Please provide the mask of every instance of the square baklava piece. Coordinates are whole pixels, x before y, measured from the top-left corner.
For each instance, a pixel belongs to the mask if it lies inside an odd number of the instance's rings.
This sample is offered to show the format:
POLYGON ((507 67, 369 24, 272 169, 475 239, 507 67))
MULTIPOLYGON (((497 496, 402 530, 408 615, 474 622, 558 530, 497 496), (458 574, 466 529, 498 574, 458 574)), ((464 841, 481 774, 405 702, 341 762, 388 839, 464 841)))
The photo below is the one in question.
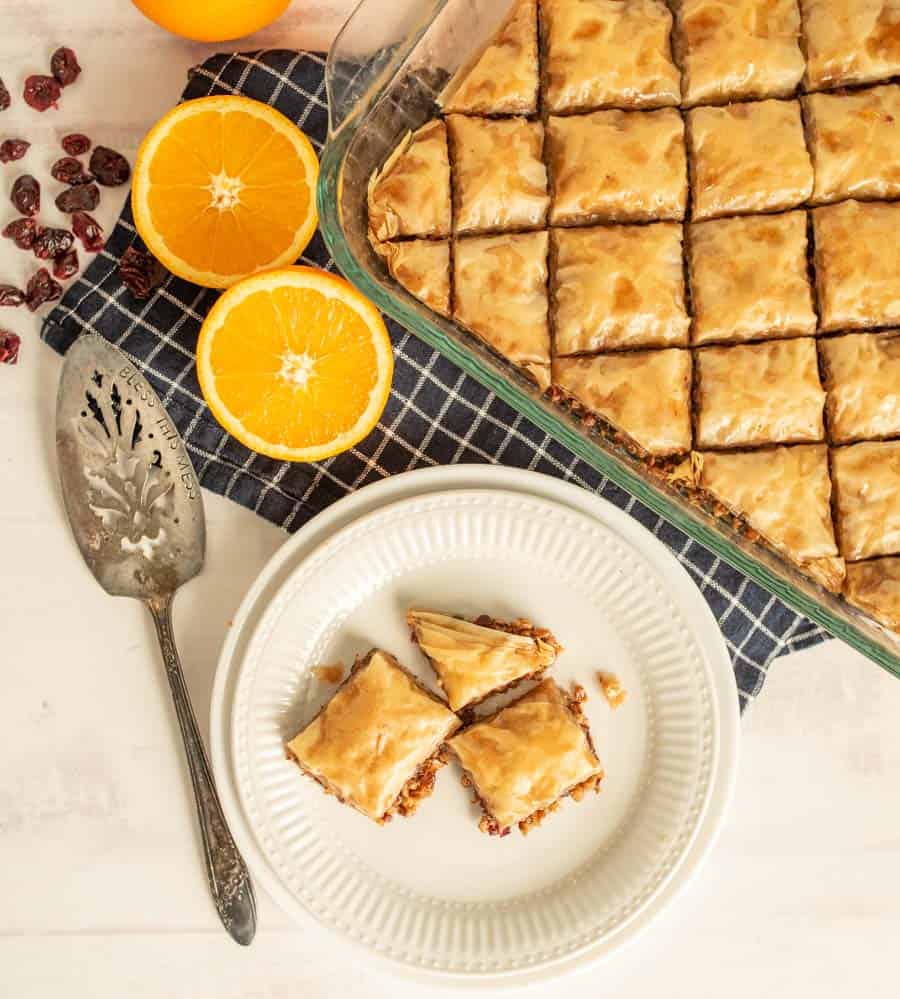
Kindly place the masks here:
POLYGON ((676 50, 682 69, 685 105, 719 104, 739 99, 790 96, 796 90, 804 71, 804 59, 799 45, 800 17, 796 0, 679 0, 675 5, 677 13, 676 50))
POLYGON ((446 129, 442 120, 432 120, 415 132, 406 135, 380 169, 374 173, 370 181, 367 194, 369 234, 373 242, 408 236, 448 236, 451 229, 450 173, 446 129))
POLYGON ((500 28, 474 61, 462 68, 446 87, 441 99, 444 112, 457 112, 474 115, 531 114, 537 110, 539 81, 538 52, 537 0, 516 0, 500 28))
POLYGON ((682 253, 682 226, 678 223, 553 229, 551 236, 553 323, 557 356, 636 347, 687 346, 690 321, 685 304, 682 253))
POLYGON ((864 611, 889 628, 900 632, 900 557, 886 557, 848 564, 843 593, 847 600, 864 611))
POLYGON ((900 322, 900 215, 900 203, 865 203, 852 200, 816 208, 812 211, 814 235, 816 281, 821 317, 821 328, 826 331, 856 328, 891 326, 900 322))
POLYGON ((553 398, 567 402, 589 427, 601 420, 610 428, 622 443, 645 458, 662 458, 687 452, 691 446, 691 351, 672 348, 663 350, 631 351, 604 355, 554 358, 552 369, 553 398))
POLYGON ((826 89, 844 85, 880 81, 900 73, 900 4, 895 0, 800 0, 807 61, 806 80, 809 90, 826 89))
POLYGON ((767 100, 719 107, 694 108, 688 114, 688 137, 691 154, 691 184, 694 219, 700 220, 724 215, 773 211, 795 207, 808 199, 813 189, 813 170, 805 142, 800 103, 796 101, 767 100))
POLYGON ((548 232, 539 232, 459 239, 455 244, 453 266, 455 318, 499 353, 526 372, 542 388, 549 382, 550 338, 548 321, 547 280, 548 232))
POLYGON ((816 331, 816 321, 807 263, 807 229, 805 212, 795 211, 780 215, 762 215, 711 220, 694 224, 689 229, 690 280, 694 315, 692 330, 693 344, 715 342, 811 335, 816 331))
POLYGON ((832 490, 827 447, 821 444, 774 447, 750 451, 694 453, 694 461, 699 467, 696 484, 708 495, 771 545, 797 564, 806 573, 834 593, 840 590, 844 576, 844 561, 839 555, 832 524, 831 503, 832 490))
POLYGON ((841 552, 849 562, 880 556, 900 554, 900 441, 859 443, 831 449, 831 465, 835 488, 835 505, 837 528, 841 552))
POLYGON ((697 350, 695 360, 696 377, 695 394, 697 406, 696 446, 700 448, 748 447, 765 444, 821 441, 824 436, 823 414, 825 395, 819 379, 816 343, 812 338, 798 339, 722 347, 708 347, 697 350))
POLYGON ((815 167, 815 183, 811 199, 817 203, 826 203, 846 198, 879 199, 896 198, 900 191, 900 86, 893 84, 851 92, 810 94, 803 99, 811 152, 815 167))
POLYGON ((453 194, 456 211, 455 224, 457 233, 479 233, 539 227, 544 224, 548 208, 547 173, 542 157, 543 131, 541 123, 518 117, 496 120, 451 114, 447 119, 453 167, 453 194))
POLYGON ((900 436, 900 330, 880 333, 860 333, 820 339, 819 348, 827 395, 826 407, 829 435, 832 443, 841 444, 864 440, 900 436))
POLYGON ((550 630, 535 627, 527 620, 502 621, 488 616, 482 616, 472 621, 428 611, 410 610, 406 616, 414 640, 430 662, 452 710, 460 711, 525 679, 535 679, 554 663, 562 648, 550 630))
POLYGON ((448 315, 450 306, 450 253, 448 240, 411 239, 409 240, 376 244, 376 250, 385 259, 390 275, 408 291, 434 311, 442 315, 448 315))
POLYGON ((619 0, 613 3, 590 0, 543 0, 541 5, 545 37, 545 105, 551 113, 571 112, 609 108, 653 108, 678 105, 680 98, 680 73, 673 61, 671 51, 672 14, 663 0, 619 0))
POLYGON ((479 827, 486 834, 505 836, 515 825, 525 834, 558 806, 567 795, 579 801, 587 790, 599 790, 603 770, 592 743, 590 733, 577 697, 567 695, 553 680, 545 679, 532 690, 492 716, 469 726, 448 741, 448 748, 457 758, 483 812, 479 827))
POLYGON ((313 720, 286 745, 287 754, 303 772, 317 781, 326 791, 381 825, 395 814, 412 815, 421 800, 432 793, 436 773, 444 763, 439 751, 446 738, 460 726, 459 718, 441 701, 429 692, 388 653, 375 649, 355 663, 351 673, 313 720))
POLYGON ((549 219, 553 225, 584 224, 593 221, 634 221, 681 220, 684 216, 687 197, 686 159, 683 120, 674 108, 655 111, 598 111, 587 115, 552 116, 548 119, 546 140, 552 199, 549 219))

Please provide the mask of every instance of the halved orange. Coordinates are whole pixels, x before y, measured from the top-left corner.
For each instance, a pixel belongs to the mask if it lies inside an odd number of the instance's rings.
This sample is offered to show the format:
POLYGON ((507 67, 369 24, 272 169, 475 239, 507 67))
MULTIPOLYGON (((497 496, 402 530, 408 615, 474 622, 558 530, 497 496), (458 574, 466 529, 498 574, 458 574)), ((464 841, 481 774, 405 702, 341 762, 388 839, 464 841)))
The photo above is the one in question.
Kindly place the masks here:
POLYGON ((257 274, 233 286, 218 299, 203 324, 197 346, 197 369, 202 392, 218 423, 250 449, 280 460, 314 462, 352 447, 375 427, 387 401, 393 373, 393 356, 389 336, 377 308, 345 281, 327 272, 307 267, 292 267, 257 274))
POLYGON ((131 202, 136 226, 148 249, 174 274, 205 287, 224 288, 253 273, 295 262, 305 248, 317 227, 315 192, 319 164, 309 139, 287 117, 265 104, 240 96, 215 96, 182 103, 164 116, 145 137, 136 157, 131 202))

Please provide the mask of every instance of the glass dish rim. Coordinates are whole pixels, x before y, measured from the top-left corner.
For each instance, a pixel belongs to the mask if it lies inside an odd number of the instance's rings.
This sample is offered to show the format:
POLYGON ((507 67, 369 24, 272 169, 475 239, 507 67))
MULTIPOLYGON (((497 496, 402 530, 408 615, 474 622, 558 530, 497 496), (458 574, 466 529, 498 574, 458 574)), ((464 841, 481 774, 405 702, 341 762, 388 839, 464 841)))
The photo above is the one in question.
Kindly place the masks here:
MULTIPOLYGON (((775 552, 784 569, 777 571, 727 537, 722 529, 703 523, 701 510, 683 501, 684 510, 651 481, 628 468, 604 443, 577 431, 560 416, 536 402, 511 378, 494 371, 462 343, 456 341, 401 299, 390 288, 375 281, 355 255, 344 235, 339 205, 344 154, 389 85, 390 78, 383 78, 350 108, 337 115, 329 99, 330 132, 321 153, 316 196, 320 230, 326 246, 341 273, 382 312, 437 351, 582 460, 654 512, 787 605, 900 679, 900 655, 858 628, 850 615, 861 615, 879 629, 877 622, 847 602, 833 609, 824 601, 838 597, 817 598, 805 593, 787 577, 792 568, 775 552)), ((369 0, 361 0, 333 43, 326 62, 326 81, 344 31, 369 0)), ((748 540, 747 545, 763 550, 773 550, 748 540)))

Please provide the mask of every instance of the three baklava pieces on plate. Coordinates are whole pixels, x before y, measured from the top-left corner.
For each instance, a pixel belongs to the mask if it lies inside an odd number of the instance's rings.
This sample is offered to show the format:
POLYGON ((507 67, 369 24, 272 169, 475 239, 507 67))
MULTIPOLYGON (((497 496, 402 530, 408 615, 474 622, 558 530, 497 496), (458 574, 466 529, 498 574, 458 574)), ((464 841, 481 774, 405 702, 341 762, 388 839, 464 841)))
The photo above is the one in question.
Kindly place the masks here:
POLYGON ((562 650, 552 633, 523 621, 506 622, 484 617, 471 621, 432 612, 411 610, 407 616, 413 640, 430 663, 445 699, 429 691, 391 655, 377 648, 355 662, 350 674, 320 711, 286 746, 289 758, 332 795, 382 825, 396 815, 409 816, 433 789, 437 772, 453 757, 463 770, 463 784, 472 789, 482 812, 479 829, 492 835, 507 835, 515 825, 524 833, 537 824, 567 796, 579 800, 589 790, 599 790, 603 774, 581 706, 585 692, 576 686, 570 694, 544 675, 562 650), (487 716, 476 719, 474 709, 485 700, 527 680, 538 681, 532 689, 487 716))

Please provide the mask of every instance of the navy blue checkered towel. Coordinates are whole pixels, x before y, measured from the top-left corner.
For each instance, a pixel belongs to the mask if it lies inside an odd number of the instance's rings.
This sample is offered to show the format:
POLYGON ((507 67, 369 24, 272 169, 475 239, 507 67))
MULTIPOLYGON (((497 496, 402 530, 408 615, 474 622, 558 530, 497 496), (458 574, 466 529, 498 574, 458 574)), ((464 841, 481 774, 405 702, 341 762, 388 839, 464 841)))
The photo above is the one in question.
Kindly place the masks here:
MULTIPOLYGON (((594 491, 626 511, 665 542, 691 574, 716 615, 731 654, 743 708, 761 689, 768 665, 776 656, 823 641, 825 633, 643 506, 530 423, 432 349, 394 324, 389 324, 395 352, 395 375, 390 399, 378 428, 355 449, 319 464, 284 464, 250 452, 222 430, 204 404, 195 374, 194 353, 199 327, 218 294, 171 276, 147 301, 137 301, 117 276, 117 262, 128 246, 140 243, 127 205, 104 248, 45 321, 42 337, 61 353, 84 331, 99 332, 130 355, 156 389, 185 440, 203 485, 248 507, 290 531, 350 491, 381 478, 421 466, 461 462, 500 463, 555 475, 594 491)), ((322 58, 316 54, 277 50, 245 54, 217 55, 191 71, 183 99, 236 93, 269 103, 299 125, 320 150, 326 136, 327 121, 322 58)), ((334 266, 317 234, 301 260, 326 269, 334 266)))

